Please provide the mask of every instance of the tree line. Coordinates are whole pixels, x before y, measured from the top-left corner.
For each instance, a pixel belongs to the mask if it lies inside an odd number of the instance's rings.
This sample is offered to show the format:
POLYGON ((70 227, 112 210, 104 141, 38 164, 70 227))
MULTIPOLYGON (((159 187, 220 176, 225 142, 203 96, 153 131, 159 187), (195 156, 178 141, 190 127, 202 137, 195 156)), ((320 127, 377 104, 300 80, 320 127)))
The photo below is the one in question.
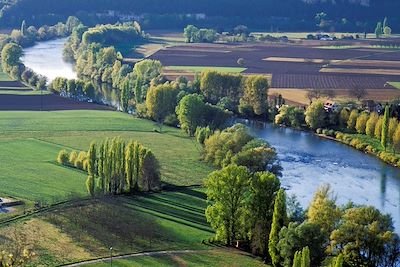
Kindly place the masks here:
POLYGON ((92 142, 87 152, 82 151, 78 153, 73 150, 70 154, 65 150, 61 150, 58 155, 57 162, 64 165, 75 167, 82 170, 87 171, 88 175, 86 186, 89 194, 93 196, 98 195, 117 195, 127 193, 133 193, 139 191, 147 192, 148 191, 158 191, 161 189, 160 166, 155 156, 150 150, 139 143, 133 140, 126 142, 119 138, 108 138, 100 142, 92 142))

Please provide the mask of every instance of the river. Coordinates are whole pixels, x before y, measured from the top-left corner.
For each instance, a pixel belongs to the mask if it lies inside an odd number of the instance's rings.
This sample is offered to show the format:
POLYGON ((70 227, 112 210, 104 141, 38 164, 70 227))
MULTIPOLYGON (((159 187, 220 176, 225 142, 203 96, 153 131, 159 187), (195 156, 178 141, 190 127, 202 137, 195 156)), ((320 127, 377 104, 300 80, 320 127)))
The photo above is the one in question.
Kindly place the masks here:
POLYGON ((77 77, 77 76, 73 69, 73 64, 67 62, 63 60, 63 48, 67 38, 63 38, 55 40, 40 42, 33 46, 23 50, 23 56, 21 60, 25 65, 33 70, 37 73, 43 75, 47 77, 50 83, 54 78, 59 77, 64 77, 69 79, 73 79, 77 77))
MULTIPOLYGON (((400 169, 394 168, 382 162, 378 159, 347 146, 333 141, 322 139, 310 133, 298 131, 287 128, 282 128, 267 124, 246 122, 251 129, 253 134, 268 141, 276 149, 283 168, 282 184, 289 194, 295 194, 303 207, 307 207, 318 187, 325 184, 330 184, 336 195, 338 203, 343 204, 351 201, 357 204, 373 205, 382 211, 392 215, 398 233, 400 229, 400 169)), ((62 58, 62 52, 65 39, 59 39, 53 41, 43 42, 24 50, 25 55, 23 59, 24 64, 36 72, 46 76, 51 80, 58 76, 69 78, 76 78, 72 64, 64 62, 62 58)))

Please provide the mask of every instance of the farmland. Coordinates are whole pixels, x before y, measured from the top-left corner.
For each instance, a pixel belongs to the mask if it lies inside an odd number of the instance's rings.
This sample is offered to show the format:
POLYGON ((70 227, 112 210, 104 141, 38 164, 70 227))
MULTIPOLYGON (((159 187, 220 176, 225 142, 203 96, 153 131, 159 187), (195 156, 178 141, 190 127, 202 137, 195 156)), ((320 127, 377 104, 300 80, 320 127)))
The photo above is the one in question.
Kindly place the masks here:
MULTIPOLYGON (((371 91, 371 96, 380 95, 370 99, 385 101, 397 98, 400 94, 393 85, 400 81, 400 50, 387 48, 375 45, 377 41, 364 41, 348 42, 343 49, 328 49, 332 44, 320 42, 317 46, 315 41, 304 41, 294 44, 264 44, 260 43, 224 44, 194 44, 169 47, 155 53, 150 58, 160 60, 166 68, 166 74, 170 74, 172 66, 180 66, 180 71, 174 70, 174 76, 189 74, 183 67, 192 68, 196 65, 200 68, 211 67, 226 69, 237 67, 244 67, 243 74, 260 74, 272 76, 271 88, 278 90, 283 89, 331 89, 344 91, 359 87, 371 91), (237 62, 240 57, 244 59, 243 65, 239 66, 237 62), (373 91, 381 91, 377 94, 373 91)), ((398 43, 398 39, 390 39, 391 43, 398 43)))

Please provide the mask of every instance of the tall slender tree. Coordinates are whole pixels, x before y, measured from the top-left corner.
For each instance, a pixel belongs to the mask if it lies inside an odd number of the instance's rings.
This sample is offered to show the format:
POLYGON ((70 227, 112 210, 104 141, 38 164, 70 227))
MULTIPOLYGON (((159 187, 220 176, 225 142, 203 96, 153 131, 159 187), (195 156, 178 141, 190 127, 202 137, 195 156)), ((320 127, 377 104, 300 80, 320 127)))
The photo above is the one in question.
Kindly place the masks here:
POLYGON ((269 237, 269 251, 273 265, 275 267, 279 266, 281 260, 279 252, 277 246, 279 239, 279 232, 283 226, 286 226, 288 221, 286 209, 286 194, 284 190, 280 188, 275 199, 273 216, 270 234, 269 237))
POLYGON ((388 105, 386 105, 385 108, 384 117, 383 115, 382 129, 381 140, 381 144, 385 151, 386 151, 387 146, 388 142, 388 138, 389 122, 389 114, 390 110, 388 105))

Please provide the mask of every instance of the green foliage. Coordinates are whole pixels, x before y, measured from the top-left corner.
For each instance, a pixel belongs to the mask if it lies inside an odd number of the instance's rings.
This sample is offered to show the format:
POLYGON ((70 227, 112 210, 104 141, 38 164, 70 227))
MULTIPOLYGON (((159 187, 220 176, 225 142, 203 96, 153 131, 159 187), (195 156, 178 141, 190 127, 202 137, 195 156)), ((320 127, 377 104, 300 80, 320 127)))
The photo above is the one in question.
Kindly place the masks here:
POLYGON ((305 120, 307 124, 310 128, 315 130, 315 129, 324 127, 325 126, 326 112, 324 108, 324 106, 322 102, 313 102, 307 109, 305 113, 305 120))
POLYGON ((211 136, 213 132, 208 126, 206 127, 197 127, 195 133, 195 137, 197 142, 201 144, 204 144, 205 140, 211 136))
POLYGON ((66 150, 64 149, 60 151, 57 157, 57 161, 59 164, 66 165, 69 163, 69 156, 66 150))
POLYGON ((184 96, 180 101, 176 109, 176 113, 182 129, 191 136, 193 136, 198 126, 199 127, 208 126, 212 129, 218 128, 232 115, 228 112, 223 110, 216 106, 209 104, 204 103, 204 97, 198 94, 190 94, 184 96))
POLYGON ((398 118, 392 117, 389 119, 388 128, 388 141, 389 143, 393 143, 393 138, 396 130, 399 124, 399 123, 397 119, 398 118))
POLYGON ((284 226, 279 233, 279 240, 277 247, 280 258, 280 261, 276 264, 279 266, 290 266, 293 264, 292 260, 297 250, 298 252, 302 251, 298 257, 300 258, 301 266, 303 266, 303 254, 305 267, 309 261, 310 262, 308 266, 321 266, 321 263, 325 256, 325 248, 324 246, 325 238, 318 226, 307 221, 300 224, 291 222, 288 226, 284 226), (310 249, 303 249, 306 247, 310 249))
POLYGON ((218 103, 223 97, 227 97, 233 101, 237 105, 239 102, 240 97, 243 93, 242 82, 243 78, 241 75, 225 73, 220 72, 216 71, 206 71, 202 72, 200 80, 200 89, 207 101, 214 104, 218 103))
POLYGON ((319 226, 321 230, 324 235, 326 240, 328 239, 331 233, 335 228, 340 219, 341 213, 340 209, 336 206, 336 199, 332 196, 332 192, 330 186, 329 185, 319 188, 315 194, 313 199, 308 209, 307 216, 309 222, 319 226))
POLYGON ((379 116, 376 112, 372 112, 370 115, 368 120, 366 124, 365 133, 370 137, 374 137, 375 135, 375 128, 379 118, 379 116))
POLYGON ((175 110, 178 90, 174 85, 167 83, 156 86, 153 86, 148 90, 146 99, 146 103, 148 114, 150 117, 159 123, 162 124, 168 115, 174 114, 175 110))
POLYGON ((341 128, 345 128, 347 127, 347 123, 349 119, 350 115, 350 112, 348 108, 342 108, 339 114, 339 124, 341 128))
POLYGON ((383 33, 383 29, 382 24, 381 22, 377 22, 376 29, 375 27, 375 32, 376 38, 380 38, 383 33))
POLYGON ((274 267, 280 266, 281 258, 278 246, 278 243, 280 238, 279 234, 282 228, 282 227, 286 226, 288 222, 286 210, 286 195, 284 190, 280 189, 277 194, 275 199, 273 215, 271 229, 269 236, 268 250, 274 267))
POLYGON ((390 113, 389 115, 390 109, 388 105, 387 107, 386 105, 385 110, 382 123, 382 129, 381 140, 381 144, 385 151, 388 143, 388 139, 389 123, 389 119, 390 113))
POLYGON ((347 128, 352 131, 356 131, 355 130, 357 119, 359 115, 358 110, 354 109, 353 109, 350 114, 347 122, 347 128))
POLYGON ((393 145, 396 151, 400 151, 400 125, 398 125, 395 132, 394 133, 392 138, 393 140, 393 145))
POLYGON ((90 174, 87 178, 86 182, 86 186, 88 193, 92 196, 96 195, 95 194, 95 184, 94 177, 91 175, 90 174))
POLYGON ((1 53, 2 65, 3 70, 8 73, 10 73, 13 67, 18 67, 21 63, 20 59, 22 55, 22 47, 14 43, 9 43, 4 46, 1 53))
POLYGON ((301 266, 302 267, 309 267, 311 266, 310 253, 310 249, 308 247, 304 247, 302 251, 301 266))
POLYGON ((383 123, 383 117, 381 116, 380 115, 375 126, 375 129, 374 134, 376 139, 381 140, 382 131, 383 123))
POLYGON ((361 113, 357 118, 355 128, 357 132, 357 133, 361 134, 365 134, 366 132, 366 125, 369 118, 368 114, 366 113, 361 113))
POLYGON ((299 128, 300 127, 305 123, 305 117, 304 110, 293 106, 284 105, 280 107, 279 112, 275 117, 275 121, 274 119, 275 124, 282 124, 291 127, 299 128))
POLYGON ((82 36, 82 42, 85 46, 91 43, 99 43, 105 46, 111 45, 119 43, 134 43, 142 39, 142 33, 138 32, 136 28, 130 25, 113 25, 109 24, 107 25, 103 25, 97 26, 93 28, 89 28, 82 36))
POLYGON ((341 254, 339 254, 335 259, 334 267, 343 267, 343 260, 344 262, 343 258, 343 255, 341 254))
POLYGON ((186 38, 186 42, 191 43, 211 43, 215 41, 217 37, 217 35, 215 31, 211 29, 199 29, 193 25, 187 25, 184 29, 184 37, 186 38))
POLYGON ((249 233, 251 241, 252 254, 261 255, 264 257, 268 257, 268 240, 271 227, 274 206, 274 202, 277 193, 280 188, 280 181, 274 174, 266 172, 256 172, 251 179, 250 188, 250 199, 248 205, 249 205, 250 227, 249 233))
POLYGON ((331 233, 331 242, 330 251, 337 251, 342 254, 346 265, 353 266, 380 266, 384 263, 389 264, 386 266, 391 266, 398 256, 393 257, 393 253, 398 253, 399 241, 397 234, 394 234, 392 220, 390 216, 381 214, 376 208, 367 206, 348 208, 344 214, 341 222, 338 228, 331 233))
POLYGON ((246 205, 247 194, 250 181, 250 174, 245 167, 233 165, 230 165, 220 170, 212 172, 205 181, 207 197, 213 204, 207 207, 206 212, 206 216, 207 220, 216 231, 216 239, 228 245, 232 245, 235 240, 239 240, 245 237, 245 233, 244 232, 247 212, 246 205))
POLYGON ((245 78, 244 81, 244 86, 243 95, 240 100, 239 112, 240 110, 240 106, 248 106, 252 108, 252 113, 258 116, 267 114, 268 106, 267 100, 268 96, 268 89, 269 87, 268 80, 265 76, 257 75, 253 75, 245 78))

